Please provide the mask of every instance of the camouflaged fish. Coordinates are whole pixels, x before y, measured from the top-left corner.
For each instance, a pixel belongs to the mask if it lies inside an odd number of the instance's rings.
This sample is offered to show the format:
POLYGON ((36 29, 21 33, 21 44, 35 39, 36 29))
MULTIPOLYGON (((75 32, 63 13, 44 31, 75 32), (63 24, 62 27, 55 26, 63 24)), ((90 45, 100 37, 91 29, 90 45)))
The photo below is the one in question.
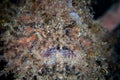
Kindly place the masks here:
POLYGON ((10 28, 9 30, 4 33, 3 39, 5 40, 5 44, 4 49, 5 52, 3 56, 8 63, 5 69, 6 72, 12 71, 16 74, 15 75, 16 80, 99 80, 104 80, 104 75, 108 74, 106 67, 108 67, 108 63, 105 60, 107 51, 108 53, 108 47, 109 41, 103 41, 101 35, 107 34, 107 30, 103 28, 100 24, 92 20, 92 14, 90 14, 89 9, 87 5, 90 2, 87 0, 26 0, 24 4, 24 5, 18 7, 18 11, 16 15, 12 16, 12 19, 10 16, 10 21, 3 24, 3 26, 6 26, 10 28))

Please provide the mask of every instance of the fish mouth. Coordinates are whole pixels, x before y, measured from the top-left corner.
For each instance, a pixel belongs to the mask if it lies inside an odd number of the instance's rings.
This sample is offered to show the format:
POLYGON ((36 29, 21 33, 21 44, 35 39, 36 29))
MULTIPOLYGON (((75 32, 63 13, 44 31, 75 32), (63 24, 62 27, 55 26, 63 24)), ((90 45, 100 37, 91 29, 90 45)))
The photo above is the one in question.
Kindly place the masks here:
POLYGON ((71 49, 65 46, 61 48, 58 46, 50 48, 45 51, 44 52, 42 56, 45 57, 49 57, 59 55, 61 55, 65 58, 76 57, 76 53, 71 49))
POLYGON ((53 47, 48 49, 43 52, 42 57, 43 59, 44 57, 44 63, 49 66, 52 65, 54 65, 58 63, 61 65, 65 64, 63 63, 67 63, 71 64, 71 60, 74 60, 75 62, 75 59, 79 59, 78 54, 79 56, 79 54, 70 48, 66 47, 67 46, 62 47, 56 46, 57 47, 53 47))
MULTIPOLYGON (((53 47, 46 50, 45 51, 42 56, 43 56, 42 59, 43 59, 42 61, 43 65, 48 66, 46 67, 50 68, 55 66, 54 71, 61 72, 59 71, 63 71, 63 75, 67 73, 65 72, 69 72, 73 74, 70 75, 74 75, 74 73, 79 72, 82 70, 86 69, 87 72, 88 68, 87 67, 88 63, 86 62, 86 58, 85 54, 84 54, 80 51, 72 50, 71 48, 65 47, 67 46, 61 47, 62 48, 55 46, 57 47, 53 47), (73 66, 77 69, 76 70, 72 70, 73 66), (81 67, 80 68, 80 71, 79 68, 77 66, 81 67)), ((42 69, 44 69, 44 67, 43 67, 39 70, 40 72, 41 75, 42 73, 42 69)))

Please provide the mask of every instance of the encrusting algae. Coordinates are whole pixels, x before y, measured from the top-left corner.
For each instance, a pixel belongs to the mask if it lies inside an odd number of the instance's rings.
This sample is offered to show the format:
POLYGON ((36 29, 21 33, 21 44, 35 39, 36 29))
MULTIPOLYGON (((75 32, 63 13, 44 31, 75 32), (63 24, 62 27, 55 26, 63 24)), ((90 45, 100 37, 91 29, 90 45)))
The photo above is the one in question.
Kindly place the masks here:
POLYGON ((108 31, 103 28, 100 24, 92 20, 92 14, 90 14, 89 9, 87 5, 88 5, 90 1, 88 0, 26 0, 24 4, 21 7, 21 3, 18 7, 18 11, 17 14, 13 16, 14 15, 7 15, 11 17, 7 17, 11 21, 4 22, 0 21, 0 23, 4 27, 10 28, 3 35, 2 39, 5 41, 4 46, 4 55, 2 56, 8 63, 4 70, 1 72, 6 72, 13 71, 14 74, 15 72, 15 79, 18 80, 105 80, 104 77, 106 75, 110 72, 107 69, 108 65, 107 61, 102 60, 107 58, 106 57, 106 53, 110 51, 108 49, 110 42, 111 41, 103 41, 102 38, 105 34, 108 34, 108 31))

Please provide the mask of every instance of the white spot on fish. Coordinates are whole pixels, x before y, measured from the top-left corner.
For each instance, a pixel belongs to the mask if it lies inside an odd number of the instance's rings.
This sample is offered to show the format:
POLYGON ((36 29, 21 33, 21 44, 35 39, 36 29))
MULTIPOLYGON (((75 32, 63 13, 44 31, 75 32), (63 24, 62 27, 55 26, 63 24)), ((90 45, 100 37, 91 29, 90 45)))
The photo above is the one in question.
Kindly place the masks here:
POLYGON ((75 20, 78 25, 82 25, 82 21, 81 21, 79 16, 78 13, 72 12, 70 12, 70 16, 71 16, 73 20, 75 20))
MULTIPOLYGON (((78 26, 82 25, 82 21, 81 21, 79 16, 78 13, 74 12, 70 12, 69 15, 70 15, 72 19, 76 21, 77 25, 80 25, 78 26)), ((69 0, 68 2, 68 6, 71 10, 73 8, 72 1, 73 0, 69 0)))

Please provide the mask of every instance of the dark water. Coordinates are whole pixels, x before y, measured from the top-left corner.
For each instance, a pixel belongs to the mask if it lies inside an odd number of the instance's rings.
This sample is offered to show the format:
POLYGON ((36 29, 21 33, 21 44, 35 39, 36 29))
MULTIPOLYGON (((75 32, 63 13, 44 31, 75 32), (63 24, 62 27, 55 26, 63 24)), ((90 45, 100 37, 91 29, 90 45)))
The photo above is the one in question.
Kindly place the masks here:
POLYGON ((93 16, 94 14, 94 17, 92 18, 97 19, 105 14, 110 7, 114 4, 118 3, 120 0, 91 0, 91 5, 94 12, 93 16))

